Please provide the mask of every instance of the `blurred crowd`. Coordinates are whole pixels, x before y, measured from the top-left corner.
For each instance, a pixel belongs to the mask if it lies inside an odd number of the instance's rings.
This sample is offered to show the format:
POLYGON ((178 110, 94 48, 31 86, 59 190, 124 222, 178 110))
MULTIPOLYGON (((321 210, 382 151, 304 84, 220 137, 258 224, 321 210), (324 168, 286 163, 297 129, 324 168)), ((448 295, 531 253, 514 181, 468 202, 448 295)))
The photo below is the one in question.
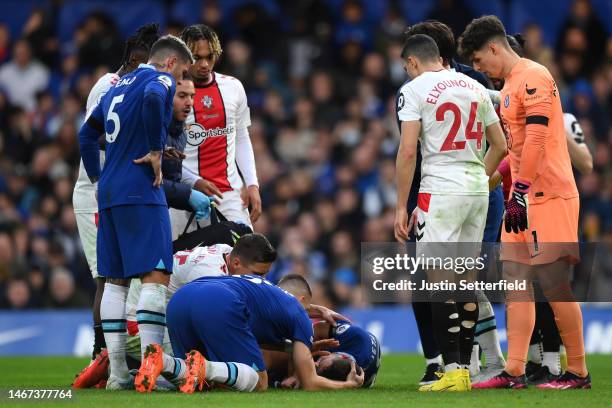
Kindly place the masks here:
MULTIPOLYGON (((246 88, 252 117, 251 135, 265 212, 254 228, 268 236, 281 255, 270 274, 273 280, 290 271, 304 274, 314 284, 316 302, 338 306, 366 304, 359 286, 360 243, 367 241, 392 241, 396 191, 394 183, 395 157, 399 136, 395 112, 395 92, 406 79, 400 58, 402 34, 407 24, 393 1, 383 19, 374 25, 366 18, 361 0, 344 0, 339 16, 332 13, 322 0, 295 0, 273 19, 255 2, 236 9, 228 27, 217 2, 208 0, 201 8, 201 21, 217 30, 225 50, 215 70, 239 78, 246 88)), ((100 75, 117 69, 123 52, 123 40, 111 17, 99 11, 90 15, 78 26, 70 42, 63 44, 58 40, 53 19, 44 11, 34 11, 16 39, 0 24, 0 307, 17 309, 89 307, 94 289, 80 243, 72 205, 72 193, 79 164, 78 130, 82 122, 87 94, 100 75)), ((612 242, 611 96, 612 72, 612 38, 586 0, 576 0, 553 44, 544 43, 542 30, 535 22, 524 27, 527 56, 547 66, 556 78, 565 111, 574 113, 581 123, 594 159, 594 172, 576 178, 581 195, 581 240, 612 242)), ((429 15, 447 22, 458 36, 472 17, 460 1, 444 0, 429 15)), ((170 20, 166 32, 177 34, 184 24, 170 20)))

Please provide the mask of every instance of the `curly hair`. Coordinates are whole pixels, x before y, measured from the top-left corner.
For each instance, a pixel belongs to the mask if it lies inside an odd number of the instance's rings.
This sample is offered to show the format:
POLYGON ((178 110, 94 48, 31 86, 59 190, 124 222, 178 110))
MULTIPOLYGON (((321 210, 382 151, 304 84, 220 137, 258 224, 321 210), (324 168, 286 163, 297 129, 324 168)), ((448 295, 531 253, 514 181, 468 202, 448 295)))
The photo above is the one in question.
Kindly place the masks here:
POLYGON ((222 55, 222 48, 218 37, 214 30, 208 26, 203 24, 196 24, 187 27, 181 32, 180 37, 188 46, 192 52, 195 52, 195 45, 197 41, 202 40, 208 41, 212 55, 217 59, 222 55))
POLYGON ((435 41, 437 45, 444 64, 449 65, 454 56, 456 48, 455 39, 452 31, 448 25, 436 20, 428 20, 423 22, 418 23, 407 28, 404 33, 405 37, 408 37, 417 34, 424 34, 430 36, 435 41))
POLYGON ((514 33, 516 34, 506 36, 508 43, 514 52, 521 57, 524 57, 524 48, 525 40, 522 35, 523 34, 518 33, 514 33))
POLYGON ((480 49, 493 38, 502 38, 505 42, 506 32, 504 26, 497 16, 489 15, 472 20, 468 25, 459 39, 459 52, 462 57, 468 60, 470 60, 473 54, 480 49))
POLYGON ((141 51, 148 54, 150 51, 152 46, 160 37, 158 32, 159 28, 159 24, 154 23, 141 26, 137 31, 135 35, 129 37, 126 41, 122 60, 122 64, 125 65, 129 63, 131 55, 136 51, 141 51))

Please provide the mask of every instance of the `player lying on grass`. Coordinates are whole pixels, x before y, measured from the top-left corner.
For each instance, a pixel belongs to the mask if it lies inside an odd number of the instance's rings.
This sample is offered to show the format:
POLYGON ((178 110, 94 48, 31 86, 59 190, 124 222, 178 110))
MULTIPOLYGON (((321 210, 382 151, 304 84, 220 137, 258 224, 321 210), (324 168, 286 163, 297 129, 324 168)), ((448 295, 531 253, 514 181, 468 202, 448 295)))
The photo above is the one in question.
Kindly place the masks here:
MULTIPOLYGON (((289 275, 283 278, 277 286, 256 275, 242 275, 198 279, 182 287, 171 299, 167 309, 168 327, 175 356, 186 355, 186 359, 174 358, 163 352, 159 344, 149 346, 136 383, 137 390, 144 392, 153 390, 158 376, 163 373, 179 384, 181 392, 190 393, 203 388, 204 383, 221 384, 240 391, 266 390, 268 386, 268 376, 259 344, 283 345, 287 339, 293 341, 292 360, 296 375, 303 389, 308 390, 357 388, 363 384, 363 373, 357 374, 356 365, 352 362, 350 374, 345 381, 333 381, 318 375, 310 351, 313 339, 313 331, 308 311, 314 308, 310 302, 312 295, 308 282, 300 275, 289 275)), ((316 308, 310 316, 320 316, 321 309, 316 308)))
MULTIPOLYGON (((346 320, 338 320, 336 327, 324 321, 317 322, 313 326, 315 340, 313 344, 312 353, 318 375, 333 380, 345 380, 351 372, 353 362, 364 372, 364 382, 361 388, 369 388, 374 384, 380 365, 381 352, 379 342, 373 334, 346 320)), ((287 353, 271 352, 265 351, 264 355, 265 361, 271 373, 269 383, 275 386, 285 388, 300 388, 300 382, 294 374, 290 363, 290 359, 287 353)))

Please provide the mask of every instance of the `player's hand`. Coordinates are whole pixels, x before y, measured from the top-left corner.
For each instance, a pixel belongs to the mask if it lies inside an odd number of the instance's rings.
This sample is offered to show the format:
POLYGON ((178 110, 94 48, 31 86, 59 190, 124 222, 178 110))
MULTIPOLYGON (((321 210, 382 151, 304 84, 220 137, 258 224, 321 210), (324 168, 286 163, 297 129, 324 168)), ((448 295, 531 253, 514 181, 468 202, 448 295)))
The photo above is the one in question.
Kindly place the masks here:
POLYGON ((281 382, 281 388, 286 389, 295 389, 299 388, 299 381, 296 376, 292 376, 285 379, 281 382))
POLYGON ((409 231, 407 210, 404 208, 396 209, 396 213, 394 227, 394 232, 396 240, 401 243, 405 243, 408 239, 409 231))
POLYGON ((321 318, 334 327, 337 327, 336 320, 342 320, 351 321, 348 318, 326 307, 318 305, 311 304, 308 310, 308 314, 310 318, 321 318))
POLYGON ((314 357, 314 353, 332 348, 336 348, 340 346, 340 342, 336 339, 322 339, 313 342, 311 350, 313 354, 314 357))
POLYGON ((321 357, 331 355, 331 352, 324 350, 320 350, 316 351, 312 351, 311 354, 313 358, 313 360, 316 360, 321 357))
POLYGON ((262 205, 259 191, 259 187, 255 185, 252 185, 247 188, 247 194, 243 198, 243 204, 245 208, 251 207, 250 210, 250 219, 252 223, 255 223, 260 216, 262 211, 262 205))
POLYGON ((513 185, 513 189, 511 197, 505 204, 505 218, 504 223, 506 232, 508 233, 512 232, 517 233, 528 229, 528 193, 530 186, 530 182, 520 181, 516 181, 513 185))
POLYGON ((192 207, 196 213, 196 218, 198 221, 203 219, 207 219, 210 217, 211 207, 211 202, 209 198, 204 194, 194 189, 191 192, 189 199, 189 203, 192 207))
POLYGON ((223 195, 219 189, 211 182, 200 177, 194 185, 194 189, 195 189, 203 193, 212 198, 215 202, 219 203, 219 199, 223 199, 223 195))
POLYGON ((163 155, 164 159, 177 160, 182 160, 186 158, 186 154, 177 149, 173 147, 169 147, 164 150, 164 151, 163 155))
POLYGON ((358 388, 362 386, 364 382, 365 377, 364 372, 361 368, 356 366, 355 361, 351 362, 351 370, 348 376, 347 377, 347 382, 353 386, 354 388, 358 388))
POLYGON ((161 151, 151 151, 146 155, 133 161, 136 164, 150 164, 153 170, 155 178, 152 186, 159 188, 162 184, 163 181, 161 167, 161 163, 162 155, 161 151))

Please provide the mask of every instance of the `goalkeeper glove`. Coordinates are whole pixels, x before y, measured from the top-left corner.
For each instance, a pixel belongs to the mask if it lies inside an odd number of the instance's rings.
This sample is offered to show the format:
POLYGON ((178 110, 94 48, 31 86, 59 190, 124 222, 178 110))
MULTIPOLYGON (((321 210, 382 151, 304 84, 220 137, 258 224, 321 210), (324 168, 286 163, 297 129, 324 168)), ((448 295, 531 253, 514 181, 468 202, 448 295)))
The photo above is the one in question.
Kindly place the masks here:
POLYGON ((507 233, 513 232, 516 233, 528 229, 528 192, 530 187, 530 183, 525 181, 516 181, 513 185, 513 190, 511 198, 505 203, 505 229, 507 233))
POLYGON ((189 199, 189 203, 195 211, 197 220, 208 219, 210 216, 210 205, 211 205, 209 197, 202 193, 196 190, 192 190, 189 199))

